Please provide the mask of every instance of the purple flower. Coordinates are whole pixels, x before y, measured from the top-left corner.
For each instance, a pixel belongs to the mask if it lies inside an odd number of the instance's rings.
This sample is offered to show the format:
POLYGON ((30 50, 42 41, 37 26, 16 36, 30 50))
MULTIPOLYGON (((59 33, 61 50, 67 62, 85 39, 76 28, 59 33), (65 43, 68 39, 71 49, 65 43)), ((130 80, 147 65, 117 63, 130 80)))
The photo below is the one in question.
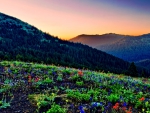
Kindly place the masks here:
POLYGON ((100 102, 101 107, 103 104, 103 102, 100 102))
POLYGON ((81 113, 85 113, 84 109, 83 111, 83 106, 79 106, 80 112, 81 113))
POLYGON ((74 107, 74 105, 72 104, 68 107, 71 109, 75 108, 74 107))
POLYGON ((83 110, 83 106, 79 106, 80 111, 82 108, 83 110))
POLYGON ((108 102, 108 106, 111 106, 113 104, 110 102, 108 102))
POLYGON ((89 100, 92 101, 93 99, 91 96, 89 100))
POLYGON ((125 101, 123 104, 123 107, 127 107, 127 103, 125 101))
POLYGON ((149 101, 149 99, 147 98, 145 98, 144 102, 149 101))
POLYGON ((103 87, 104 86, 100 86, 101 90, 103 87))
POLYGON ((82 109, 81 108, 80 113, 84 113, 86 112, 82 109))
POLYGON ((97 107, 97 102, 93 102, 95 103, 92 103, 92 108, 97 107))
POLYGON ((12 72, 9 68, 8 71, 10 74, 12 72))

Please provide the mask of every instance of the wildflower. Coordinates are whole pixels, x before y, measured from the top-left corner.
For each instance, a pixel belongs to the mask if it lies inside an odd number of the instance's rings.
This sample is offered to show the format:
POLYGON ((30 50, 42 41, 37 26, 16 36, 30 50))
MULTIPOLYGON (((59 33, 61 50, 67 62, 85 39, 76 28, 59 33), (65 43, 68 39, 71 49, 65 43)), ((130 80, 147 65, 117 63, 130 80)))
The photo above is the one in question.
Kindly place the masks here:
POLYGON ((100 86, 100 89, 104 88, 102 87, 104 86, 100 86))
POLYGON ((84 108, 81 106, 79 106, 80 111, 82 109, 84 108))
POLYGON ((115 106, 119 106, 119 103, 116 103, 115 106))
POLYGON ((140 101, 144 101, 146 99, 143 97, 138 100, 140 101))
POLYGON ((113 106, 113 109, 118 110, 118 107, 120 106, 115 106, 117 105, 113 106))
POLYGON ((52 93, 51 92, 52 96, 56 96, 54 95, 56 94, 52 93))
POLYGON ((31 75, 29 75, 28 78, 31 78, 31 75))
POLYGON ((68 99, 65 101, 68 102, 68 99))
POLYGON ((75 108, 74 107, 74 105, 72 104, 68 107, 71 109, 75 108))
POLYGON ((78 70, 78 74, 81 78, 83 76, 83 72, 80 70, 79 72, 78 70))
POLYGON ((127 103, 125 101, 123 104, 123 107, 127 107, 127 103))
POLYGON ((35 79, 35 82, 38 82, 39 80, 39 78, 37 76, 35 79))
POLYGON ((109 101, 107 106, 111 107, 110 106, 112 105, 111 102, 110 103, 109 101))
POLYGON ((100 102, 101 107, 103 104, 103 102, 100 102))
POLYGON ((84 111, 82 106, 79 106, 80 112, 81 113, 85 113, 85 111, 84 111))
POLYGON ((82 109, 81 108, 80 113, 84 113, 86 112, 82 109))
POLYGON ((133 113, 130 111, 126 111, 126 113, 133 113))
POLYGON ((91 98, 88 100, 92 101, 93 99, 93 97, 89 97, 91 98))
POLYGON ((143 107, 142 111, 144 112, 145 110, 143 107))
POLYGON ((97 102, 96 102, 92 105, 95 107, 97 107, 97 102))
POLYGON ((126 107, 122 107, 122 109, 124 112, 127 108, 126 107))
POLYGON ((30 75, 28 77, 28 83, 31 84, 31 79, 32 79, 30 75))

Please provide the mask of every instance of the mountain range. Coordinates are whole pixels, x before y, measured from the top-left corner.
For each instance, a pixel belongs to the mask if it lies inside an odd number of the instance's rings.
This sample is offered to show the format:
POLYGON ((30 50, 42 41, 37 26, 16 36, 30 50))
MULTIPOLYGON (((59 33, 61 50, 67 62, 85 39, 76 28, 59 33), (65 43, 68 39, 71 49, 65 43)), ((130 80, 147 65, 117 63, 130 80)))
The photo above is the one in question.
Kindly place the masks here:
MULTIPOLYGON (((109 72, 118 73, 122 73, 127 74, 129 73, 129 69, 130 63, 114 56, 106 53, 102 51, 79 43, 75 43, 64 40, 62 40, 47 33, 43 32, 37 28, 33 26, 14 17, 1 13, 0 14, 0 60, 19 60, 27 62, 34 62, 59 65, 61 66, 65 66, 72 67, 80 69, 86 69, 109 72)), ((141 75, 141 73, 144 68, 137 67, 139 74, 136 76, 141 75)), ((146 76, 149 76, 149 72, 150 71, 146 70, 146 76)))
POLYGON ((108 33, 110 34, 96 35, 85 35, 85 34, 77 36, 77 37, 70 39, 70 41, 75 42, 79 42, 83 44, 85 44, 102 51, 106 51, 105 52, 117 57, 125 60, 130 62, 134 62, 138 65, 143 66, 149 69, 150 69, 150 34, 144 34, 139 36, 121 35, 113 33, 108 33))

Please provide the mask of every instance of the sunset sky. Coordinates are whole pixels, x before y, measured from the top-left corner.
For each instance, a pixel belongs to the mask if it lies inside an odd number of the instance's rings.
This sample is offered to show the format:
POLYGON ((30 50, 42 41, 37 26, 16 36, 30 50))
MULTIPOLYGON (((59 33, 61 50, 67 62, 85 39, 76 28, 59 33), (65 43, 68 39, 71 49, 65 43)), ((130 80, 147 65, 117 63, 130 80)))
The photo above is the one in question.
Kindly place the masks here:
POLYGON ((99 34, 112 33, 132 35, 138 35, 143 34, 150 33, 150 0, 0 0, 0 12, 13 16, 22 20, 42 30, 43 31, 48 32, 52 35, 57 36, 60 38, 65 39, 73 38, 74 37, 81 34, 99 34))

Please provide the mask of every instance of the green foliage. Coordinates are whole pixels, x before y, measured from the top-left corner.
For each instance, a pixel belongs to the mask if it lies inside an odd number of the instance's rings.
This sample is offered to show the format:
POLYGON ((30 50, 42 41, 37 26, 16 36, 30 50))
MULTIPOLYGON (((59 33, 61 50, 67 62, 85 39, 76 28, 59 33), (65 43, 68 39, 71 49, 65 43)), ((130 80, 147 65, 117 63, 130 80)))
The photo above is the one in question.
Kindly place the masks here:
POLYGON ((98 96, 100 94, 99 89, 93 89, 91 88, 87 93, 91 95, 98 96))
POLYGON ((39 106, 44 105, 46 105, 46 102, 48 104, 49 102, 49 104, 52 103, 53 103, 55 96, 54 94, 50 95, 46 94, 31 94, 27 96, 29 97, 28 98, 30 102, 39 106), (45 102, 44 103, 44 101, 45 101, 45 102))
POLYGON ((64 108, 60 108, 62 107, 56 104, 53 104, 51 108, 52 109, 50 109, 45 113, 66 113, 66 109, 64 108))
POLYGON ((49 84, 53 82, 54 81, 49 78, 47 78, 41 82, 44 84, 49 84))
POLYGON ((79 80, 79 76, 77 74, 73 76, 71 76, 71 79, 75 81, 79 80))
POLYGON ((67 93, 67 97, 73 99, 74 99, 79 102, 84 101, 89 101, 90 97, 90 95, 86 93, 81 93, 78 91, 70 91, 67 93))
POLYGON ((62 81, 62 75, 60 75, 57 77, 57 81, 62 81))
POLYGON ((147 101, 146 100, 145 105, 147 108, 150 107, 150 103, 147 101))
POLYGON ((79 86, 83 86, 84 84, 84 82, 82 81, 76 81, 76 85, 79 86))
POLYGON ((5 98, 3 94, 3 98, 0 102, 0 109, 6 108, 10 107, 11 100, 8 102, 6 102, 6 96, 5 98))
POLYGON ((0 87, 0 93, 3 93, 9 91, 11 88, 12 87, 8 84, 4 84, 4 85, 0 87))
POLYGON ((10 103, 8 101, 8 103, 4 101, 5 102, 1 101, 0 102, 0 109, 6 108, 10 107, 10 103))
POLYGON ((48 101, 39 101, 37 104, 38 108, 44 107, 50 104, 49 103, 48 101))
POLYGON ((117 94, 112 94, 106 98, 111 102, 117 102, 119 99, 119 95, 117 94))
POLYGON ((71 73, 72 72, 68 69, 66 69, 62 71, 64 74, 70 75, 71 73))
POLYGON ((137 101, 135 105, 135 108, 140 108, 138 107, 142 106, 142 102, 141 101, 137 101))
MULTIPOLYGON (((86 103, 90 104, 94 102, 95 102, 96 106, 102 106, 99 108, 103 111, 104 111, 106 106, 110 101, 113 105, 117 102, 118 102, 120 106, 119 105, 120 108, 125 101, 129 107, 130 105, 138 111, 143 111, 144 113, 148 112, 150 107, 149 100, 150 95, 149 92, 150 84, 149 86, 150 80, 146 78, 147 82, 143 82, 143 78, 135 78, 127 76, 110 73, 98 72, 96 72, 88 70, 82 70, 84 74, 84 79, 84 80, 81 79, 82 77, 77 76, 78 69, 69 68, 45 65, 43 64, 38 64, 21 62, 17 64, 17 67, 15 61, 5 62, 1 61, 0 64, 4 64, 8 66, 4 68, 4 75, 8 73, 9 71, 9 76, 4 76, 5 80, 2 81, 2 85, 0 87, 0 94, 3 94, 8 97, 12 97, 14 95, 10 94, 16 89, 13 88, 25 88, 25 83, 21 80, 26 78, 29 73, 23 74, 25 75, 19 74, 18 74, 11 78, 10 76, 14 75, 13 71, 17 70, 20 73, 22 69, 23 70, 27 72, 27 70, 28 70, 32 71, 30 73, 34 74, 40 79, 37 83, 33 78, 32 84, 31 86, 26 88, 31 88, 32 91, 36 91, 35 95, 34 93, 28 95, 28 99, 32 105, 36 106, 37 107, 37 111, 40 111, 44 106, 45 110, 49 109, 51 105, 55 105, 59 103, 60 101, 66 104, 62 106, 63 109, 69 106, 69 104, 73 104, 76 105, 80 103, 82 104, 86 103), (63 76, 64 70, 68 69, 70 73, 71 72, 70 78, 66 81, 64 78, 67 76, 63 76), (33 87, 34 85, 36 89, 38 85, 44 86, 44 88, 40 90, 34 90, 33 87), (55 78, 52 77, 54 76, 48 73, 51 72, 56 72, 57 74, 55 78), (15 79, 22 79, 16 84, 12 84, 12 82, 16 82, 15 79), (58 82, 58 81, 59 76, 61 78, 62 82, 58 82), (53 83, 53 87, 52 88, 49 84, 53 83), (45 89, 48 85, 50 87, 46 89, 45 89), (77 85, 83 87, 76 87, 77 85), (72 81, 75 79, 77 81, 72 81)), ((0 105, 2 108, 7 107, 9 107, 10 102, 6 101, 2 99, 2 101, 0 101, 0 105)), ((49 110, 49 112, 55 112, 54 109, 53 110, 49 110)), ((3 79, 3 76, 0 77, 3 79)), ((58 112, 60 111, 55 111, 58 112)))

